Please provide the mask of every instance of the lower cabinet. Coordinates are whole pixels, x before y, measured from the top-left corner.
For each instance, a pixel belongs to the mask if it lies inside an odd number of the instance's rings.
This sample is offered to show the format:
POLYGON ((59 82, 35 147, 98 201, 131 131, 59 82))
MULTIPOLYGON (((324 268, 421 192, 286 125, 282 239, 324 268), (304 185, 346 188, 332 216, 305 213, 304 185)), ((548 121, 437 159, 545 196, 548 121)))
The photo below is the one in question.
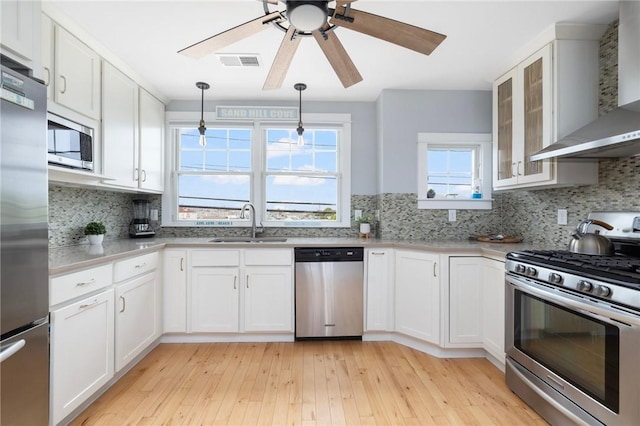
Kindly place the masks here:
POLYGON ((110 289, 98 294, 51 311, 50 361, 51 369, 51 402, 52 423, 57 424, 114 376, 114 291, 110 289))
POLYGON ((440 298, 439 255, 415 251, 396 250, 395 287, 396 302, 395 307, 395 331, 435 344, 439 344, 440 336, 440 298))
POLYGON ((366 331, 393 331, 394 327, 394 302, 393 249, 366 249, 366 256, 367 261, 366 272, 366 331))
POLYGON ((293 331, 292 273, 291 267, 283 266, 246 266, 245 271, 244 296, 244 330, 260 332, 267 331, 293 331))
POLYGON ((483 298, 483 257, 449 257, 449 343, 460 344, 469 344, 464 346, 478 346, 482 344, 483 338, 483 306, 481 302, 483 298))
POLYGON ((128 281, 115 287, 115 294, 117 306, 115 336, 115 368, 118 372, 160 336, 159 309, 159 286, 158 273, 154 271, 128 281))
POLYGON ((484 258, 482 274, 483 280, 482 315, 483 333, 483 348, 503 364, 505 359, 505 267, 504 262, 486 258, 484 258))
POLYGON ((239 332, 239 278, 240 272, 239 268, 213 267, 193 267, 191 277, 191 332, 239 332))
POLYGON ((187 331, 187 251, 179 249, 165 249, 163 259, 162 290, 162 311, 163 331, 166 333, 183 333, 187 331))

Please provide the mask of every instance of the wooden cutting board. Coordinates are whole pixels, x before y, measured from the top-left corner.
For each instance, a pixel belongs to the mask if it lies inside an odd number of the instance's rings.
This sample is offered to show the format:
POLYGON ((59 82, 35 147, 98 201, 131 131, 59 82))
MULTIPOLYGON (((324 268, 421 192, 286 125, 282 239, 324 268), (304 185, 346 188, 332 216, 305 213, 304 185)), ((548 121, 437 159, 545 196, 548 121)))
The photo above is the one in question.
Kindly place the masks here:
POLYGON ((492 237, 490 236, 477 236, 476 238, 477 240, 482 242, 499 243, 518 243, 522 241, 522 237, 509 236, 505 236, 501 239, 490 238, 492 237))

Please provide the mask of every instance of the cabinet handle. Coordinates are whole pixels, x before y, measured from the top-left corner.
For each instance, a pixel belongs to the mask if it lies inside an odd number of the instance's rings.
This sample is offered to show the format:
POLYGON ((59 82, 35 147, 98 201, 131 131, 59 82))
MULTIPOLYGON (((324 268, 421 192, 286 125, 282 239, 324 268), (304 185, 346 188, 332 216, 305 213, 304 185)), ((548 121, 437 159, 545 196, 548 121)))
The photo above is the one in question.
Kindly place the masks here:
POLYGON ((81 287, 93 284, 95 283, 95 279, 93 278, 86 282, 80 282, 76 284, 76 287, 81 287))
POLYGON ((512 177, 515 177, 516 176, 516 172, 514 171, 516 164, 514 161, 512 164, 512 177))
POLYGON ((46 81, 45 86, 48 87, 49 87, 51 78, 51 72, 49 68, 48 67, 44 67, 44 71, 46 72, 46 81))
POLYGON ((124 296, 120 296, 120 298, 122 302, 122 310, 121 308, 120 313, 124 312, 126 308, 126 300, 124 296))
POLYGON ((145 266, 146 266, 146 262, 144 262, 141 264, 134 265, 136 266, 134 268, 136 269, 141 268, 145 266))
POLYGON ((238 276, 234 275, 234 290, 237 289, 237 277, 238 276))
POLYGON ((371 252, 371 255, 377 256, 380 255, 385 255, 385 253, 383 252, 371 252))
POLYGON ((92 302, 87 304, 84 304, 80 305, 79 309, 84 310, 82 309, 86 309, 90 307, 98 304, 99 303, 98 299, 96 299, 92 302))
POLYGON ((517 166, 517 175, 520 176, 522 175, 520 171, 520 166, 522 163, 522 161, 518 161, 517 166))
POLYGON ((137 168, 135 168, 134 173, 134 181, 138 181, 139 179, 139 169, 137 168))
POLYGON ((64 84, 63 88, 61 88, 60 93, 64 94, 66 91, 66 79, 62 74, 60 77, 61 80, 64 84))
POLYGON ((140 172, 142 172, 142 182, 146 182, 146 171, 144 169, 140 172))
POLYGON ((249 286, 249 276, 247 273, 246 278, 246 287, 248 290, 249 286))
POLYGON ((437 277, 437 262, 434 262, 433 272, 433 276, 436 277, 437 277))
POLYGON ((180 262, 180 271, 184 271, 184 259, 185 258, 181 257, 180 262))

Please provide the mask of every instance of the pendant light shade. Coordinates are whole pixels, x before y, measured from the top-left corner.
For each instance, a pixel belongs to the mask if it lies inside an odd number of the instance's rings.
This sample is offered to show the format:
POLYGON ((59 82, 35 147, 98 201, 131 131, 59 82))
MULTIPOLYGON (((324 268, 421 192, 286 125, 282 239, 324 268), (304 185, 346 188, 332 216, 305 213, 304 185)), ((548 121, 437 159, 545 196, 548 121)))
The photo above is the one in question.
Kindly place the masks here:
POLYGON ((299 121, 298 126, 296 130, 298 135, 298 140, 297 142, 299 146, 304 146, 304 140, 303 136, 304 130, 302 120, 302 116, 301 99, 302 91, 307 88, 306 84, 302 83, 298 83, 294 85, 294 89, 299 91, 299 121))
POLYGON ((200 135, 199 138, 199 145, 204 148, 206 145, 206 135, 205 137, 206 128, 204 118, 204 90, 208 90, 211 86, 207 83, 203 82, 197 82, 196 85, 202 92, 201 99, 201 117, 198 129, 200 135))

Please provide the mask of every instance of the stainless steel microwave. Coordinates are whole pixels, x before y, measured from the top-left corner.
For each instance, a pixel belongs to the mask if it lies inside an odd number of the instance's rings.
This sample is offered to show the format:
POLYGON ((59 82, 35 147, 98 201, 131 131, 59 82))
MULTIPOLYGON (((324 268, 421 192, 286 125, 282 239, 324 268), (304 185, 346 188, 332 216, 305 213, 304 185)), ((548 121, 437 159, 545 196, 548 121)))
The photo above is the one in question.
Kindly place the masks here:
POLYGON ((93 160, 93 129, 48 112, 48 130, 47 134, 48 150, 48 162, 52 164, 93 171, 94 167, 93 160))

